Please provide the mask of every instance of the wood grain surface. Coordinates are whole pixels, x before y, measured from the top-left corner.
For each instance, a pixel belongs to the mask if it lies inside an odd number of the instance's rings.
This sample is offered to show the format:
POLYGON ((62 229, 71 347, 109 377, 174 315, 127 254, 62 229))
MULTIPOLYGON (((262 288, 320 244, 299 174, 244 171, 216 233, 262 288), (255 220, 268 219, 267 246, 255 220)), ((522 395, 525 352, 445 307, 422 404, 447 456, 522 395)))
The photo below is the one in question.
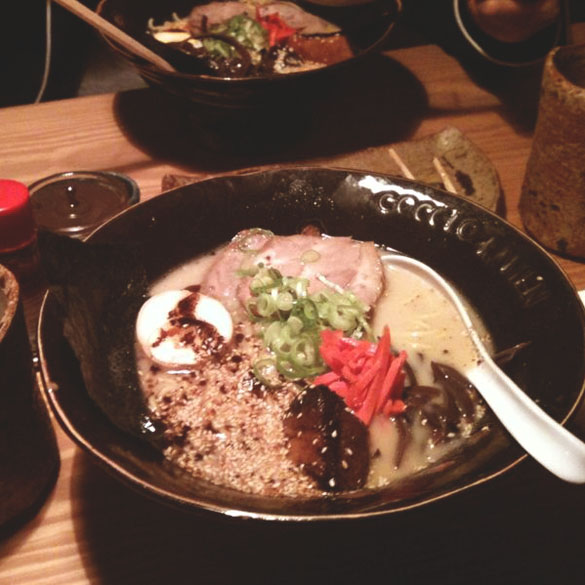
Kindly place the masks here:
MULTIPOLYGON (((564 484, 527 459, 502 477, 433 506, 384 519, 336 525, 293 525, 234 522, 207 516, 191 517, 139 496, 101 470, 56 427, 61 457, 61 471, 54 489, 34 519, 0 539, 0 583, 24 585, 83 584, 185 584, 402 583, 582 584, 585 580, 583 556, 585 549, 585 487, 564 484)), ((102 95, 0 110, 0 175, 28 183, 51 174, 69 170, 116 170, 137 180, 144 200, 159 194, 164 173, 206 176, 266 164, 330 163, 362 149, 425 136, 453 125, 462 131, 489 157, 499 173, 505 197, 507 219, 521 228, 517 207, 536 113, 540 71, 489 73, 467 71, 459 62, 433 45, 386 52, 373 58, 337 82, 327 101, 315 104, 315 117, 301 137, 272 149, 268 154, 220 154, 200 145, 191 127, 166 98, 153 89, 102 95)), ((585 288, 585 263, 556 257, 577 288, 585 288)), ((585 438, 585 417, 579 413, 571 423, 573 431, 585 438)))

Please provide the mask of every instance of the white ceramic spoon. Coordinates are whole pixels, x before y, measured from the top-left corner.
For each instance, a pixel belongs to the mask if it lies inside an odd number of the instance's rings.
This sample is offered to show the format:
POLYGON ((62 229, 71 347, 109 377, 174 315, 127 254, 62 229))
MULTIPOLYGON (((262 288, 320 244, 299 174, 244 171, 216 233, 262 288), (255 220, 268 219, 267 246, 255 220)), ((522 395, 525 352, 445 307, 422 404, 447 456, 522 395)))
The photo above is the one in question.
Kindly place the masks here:
POLYGON ((551 472, 563 480, 573 483, 585 483, 585 444, 548 415, 529 398, 492 360, 471 321, 466 309, 450 284, 430 267, 415 259, 395 253, 384 256, 384 261, 392 265, 404 268, 418 275, 438 289, 442 290, 458 311, 480 358, 475 365, 471 366, 463 373, 481 394, 494 413, 525 451, 551 472))

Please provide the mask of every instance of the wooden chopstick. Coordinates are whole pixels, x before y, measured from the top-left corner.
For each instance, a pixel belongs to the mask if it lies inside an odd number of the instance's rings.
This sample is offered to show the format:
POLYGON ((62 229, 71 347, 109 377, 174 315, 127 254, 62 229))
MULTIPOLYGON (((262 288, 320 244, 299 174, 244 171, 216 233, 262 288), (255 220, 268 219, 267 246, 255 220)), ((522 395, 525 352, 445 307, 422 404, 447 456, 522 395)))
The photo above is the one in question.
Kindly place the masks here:
POLYGON ((152 64, 166 71, 172 72, 176 72, 176 69, 164 59, 129 35, 99 15, 82 4, 77 0, 52 0, 89 24, 93 27, 119 44, 126 49, 137 55, 152 64))

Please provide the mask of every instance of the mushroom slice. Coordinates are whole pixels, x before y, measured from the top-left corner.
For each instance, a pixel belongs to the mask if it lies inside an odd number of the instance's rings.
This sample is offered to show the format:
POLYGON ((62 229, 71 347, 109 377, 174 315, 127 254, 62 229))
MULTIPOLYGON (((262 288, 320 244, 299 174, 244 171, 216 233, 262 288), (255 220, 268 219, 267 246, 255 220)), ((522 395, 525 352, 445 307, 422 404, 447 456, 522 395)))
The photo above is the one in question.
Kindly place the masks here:
POLYGON ((369 472, 369 444, 367 427, 347 409, 342 399, 325 386, 315 386, 307 389, 294 399, 284 420, 284 430, 289 442, 289 458, 318 483, 320 489, 331 492, 355 490, 364 486, 369 472))

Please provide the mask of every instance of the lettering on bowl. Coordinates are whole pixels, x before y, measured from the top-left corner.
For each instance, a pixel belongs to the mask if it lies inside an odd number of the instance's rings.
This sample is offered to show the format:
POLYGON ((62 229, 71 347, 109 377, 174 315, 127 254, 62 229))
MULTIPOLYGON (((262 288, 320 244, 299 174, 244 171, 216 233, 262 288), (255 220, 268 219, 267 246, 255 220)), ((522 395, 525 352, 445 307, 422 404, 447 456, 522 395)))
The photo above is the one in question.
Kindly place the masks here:
POLYGON ((512 250, 506 240, 498 235, 489 233, 485 222, 445 203, 439 202, 423 195, 423 199, 407 189, 398 191, 393 189, 378 193, 378 205, 383 214, 395 214, 413 218, 417 222, 424 224, 434 230, 446 233, 473 247, 476 254, 486 265, 496 268, 516 292, 523 307, 529 308, 548 300, 551 294, 543 277, 512 250))

